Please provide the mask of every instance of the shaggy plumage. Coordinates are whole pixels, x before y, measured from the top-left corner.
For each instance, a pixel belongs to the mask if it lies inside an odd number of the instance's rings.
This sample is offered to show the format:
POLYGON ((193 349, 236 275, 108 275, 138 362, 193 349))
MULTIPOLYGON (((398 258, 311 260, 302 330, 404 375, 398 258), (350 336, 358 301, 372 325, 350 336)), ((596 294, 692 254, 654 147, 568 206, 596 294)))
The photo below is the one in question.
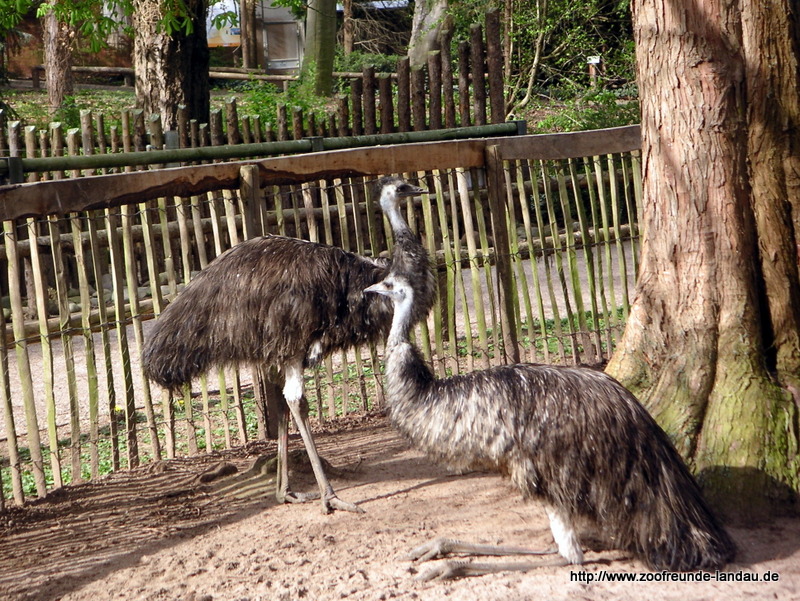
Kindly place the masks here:
MULTIPOLYGON (((315 455, 304 409, 302 368, 313 365, 332 352, 385 338, 392 321, 392 306, 385 298, 364 294, 364 288, 384 278, 391 267, 407 275, 421 301, 410 320, 415 322, 426 317, 435 299, 435 282, 428 254, 402 217, 400 202, 405 197, 417 195, 425 191, 396 177, 384 177, 376 183, 380 205, 392 225, 395 241, 391 260, 366 258, 332 246, 272 235, 249 240, 226 251, 209 264, 161 314, 144 347, 142 361, 146 377, 174 392, 213 367, 234 364, 276 365, 284 372, 284 395, 301 430, 309 455, 315 455)), ((330 509, 330 498, 335 498, 319 463, 317 476, 325 509, 330 509)), ((285 443, 278 454, 285 456, 285 443)), ((284 497, 286 491, 278 491, 279 499, 284 497)))
MULTIPOLYGON (((457 469, 489 469, 508 476, 525 497, 543 500, 550 506, 551 528, 562 556, 570 563, 582 563, 583 557, 573 525, 579 517, 599 526, 615 547, 629 551, 654 570, 717 569, 733 559, 736 546, 705 503, 699 487, 665 433, 631 393, 609 375, 592 369, 530 364, 503 366, 438 380, 408 338, 415 293, 403 277, 392 275, 366 290, 392 298, 396 312, 387 344, 386 389, 391 421, 412 443, 437 461, 457 469)), ((416 555, 431 555, 430 548, 416 555)))
POLYGON ((392 267, 413 281, 419 302, 411 319, 414 324, 426 317, 435 299, 436 287, 427 252, 403 219, 399 204, 402 197, 420 194, 422 190, 397 178, 385 177, 376 183, 380 203, 392 226, 395 242, 391 260, 366 258, 333 246, 273 235, 248 240, 226 251, 209 264, 163 312, 145 344, 142 361, 146 377, 169 390, 176 391, 213 367, 246 363, 282 366, 285 362, 301 357, 304 367, 313 366, 330 353, 357 345, 384 339, 391 324, 393 311, 389 300, 364 293, 364 289, 384 278, 392 267))

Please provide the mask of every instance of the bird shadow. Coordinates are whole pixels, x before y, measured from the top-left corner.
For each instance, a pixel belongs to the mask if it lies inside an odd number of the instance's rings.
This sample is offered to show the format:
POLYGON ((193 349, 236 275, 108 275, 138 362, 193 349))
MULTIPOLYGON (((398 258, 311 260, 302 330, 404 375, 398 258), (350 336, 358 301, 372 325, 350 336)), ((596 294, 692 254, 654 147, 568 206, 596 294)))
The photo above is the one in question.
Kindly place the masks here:
POLYGON ((697 479, 710 506, 722 520, 738 547, 737 556, 733 566, 746 566, 792 556, 800 549, 800 500, 794 490, 758 468, 741 468, 725 466, 713 466, 704 469, 698 474, 697 479))

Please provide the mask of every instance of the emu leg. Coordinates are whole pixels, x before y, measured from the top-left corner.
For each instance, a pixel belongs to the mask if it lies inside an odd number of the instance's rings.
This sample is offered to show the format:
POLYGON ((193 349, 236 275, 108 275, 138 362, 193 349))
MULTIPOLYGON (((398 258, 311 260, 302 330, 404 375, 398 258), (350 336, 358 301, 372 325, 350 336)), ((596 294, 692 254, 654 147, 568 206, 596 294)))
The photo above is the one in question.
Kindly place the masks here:
POLYGON ((301 503, 320 498, 318 493, 294 493, 289 490, 288 463, 288 423, 290 411, 288 405, 282 397, 279 403, 278 436, 277 470, 276 491, 276 497, 279 503, 301 503))
POLYGON ((307 407, 304 402, 303 392, 302 363, 298 362, 285 366, 285 373, 284 396, 297 425, 305 446, 319 487, 323 513, 328 513, 334 509, 344 510, 363 514, 363 509, 353 504, 342 501, 336 495, 325 473, 309 427, 307 407))
POLYGON ((438 538, 414 549, 404 558, 420 562, 456 554, 500 556, 519 555, 543 555, 559 553, 560 557, 551 560, 533 563, 484 563, 461 561, 448 561, 420 573, 415 579, 422 581, 437 579, 451 579, 509 571, 526 571, 542 567, 555 567, 583 563, 583 555, 577 535, 567 515, 556 509, 547 507, 547 512, 550 522, 551 531, 558 549, 540 551, 514 547, 474 544, 452 539, 438 538))

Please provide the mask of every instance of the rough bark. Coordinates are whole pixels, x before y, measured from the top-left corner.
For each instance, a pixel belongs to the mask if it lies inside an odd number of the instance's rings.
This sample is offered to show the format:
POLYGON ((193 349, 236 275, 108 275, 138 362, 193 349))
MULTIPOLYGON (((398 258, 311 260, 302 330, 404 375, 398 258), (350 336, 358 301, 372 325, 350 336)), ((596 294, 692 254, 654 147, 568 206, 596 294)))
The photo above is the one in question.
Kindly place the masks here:
MULTIPOLYGON (((753 136, 746 108, 753 93, 749 70, 753 63, 742 40, 742 16, 737 5, 717 0, 683 5, 669 0, 633 0, 633 16, 642 113, 644 192, 643 255, 636 296, 624 336, 607 369, 640 397, 697 472, 712 502, 730 516, 750 517, 764 513, 776 500, 785 501, 797 487, 797 408, 788 392, 773 381, 765 350, 776 339, 769 326, 773 303, 788 314, 795 313, 800 297, 769 297, 758 256, 772 256, 775 241, 755 224, 759 210, 753 196, 760 185, 751 172, 753 136)), ((797 335, 797 325, 785 320, 789 339, 797 335)))
POLYGON ((73 64, 71 46, 71 38, 69 26, 59 22, 54 12, 50 11, 43 19, 44 29, 44 48, 45 70, 50 114, 54 115, 62 106, 66 97, 72 95, 74 90, 74 81, 71 69, 73 64))
POLYGON ((209 121, 210 86, 208 77, 209 59, 205 22, 206 8, 204 0, 189 0, 184 4, 192 16, 193 29, 191 33, 175 32, 169 35, 162 28, 160 2, 152 0, 134 0, 134 24, 136 32, 134 51, 135 82, 137 103, 147 115, 156 113, 161 114, 164 129, 175 129, 177 125, 177 109, 179 105, 187 106, 190 119, 196 119, 203 124, 209 121))

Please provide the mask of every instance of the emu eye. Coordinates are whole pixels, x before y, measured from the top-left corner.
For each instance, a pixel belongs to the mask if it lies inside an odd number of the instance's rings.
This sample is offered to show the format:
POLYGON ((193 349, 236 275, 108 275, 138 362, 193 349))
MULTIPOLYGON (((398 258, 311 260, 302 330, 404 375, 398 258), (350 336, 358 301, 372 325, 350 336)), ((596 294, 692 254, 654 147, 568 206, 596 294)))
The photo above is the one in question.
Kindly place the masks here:
POLYGON ((387 290, 393 290, 394 286, 395 285, 391 282, 385 282, 385 286, 387 290))

